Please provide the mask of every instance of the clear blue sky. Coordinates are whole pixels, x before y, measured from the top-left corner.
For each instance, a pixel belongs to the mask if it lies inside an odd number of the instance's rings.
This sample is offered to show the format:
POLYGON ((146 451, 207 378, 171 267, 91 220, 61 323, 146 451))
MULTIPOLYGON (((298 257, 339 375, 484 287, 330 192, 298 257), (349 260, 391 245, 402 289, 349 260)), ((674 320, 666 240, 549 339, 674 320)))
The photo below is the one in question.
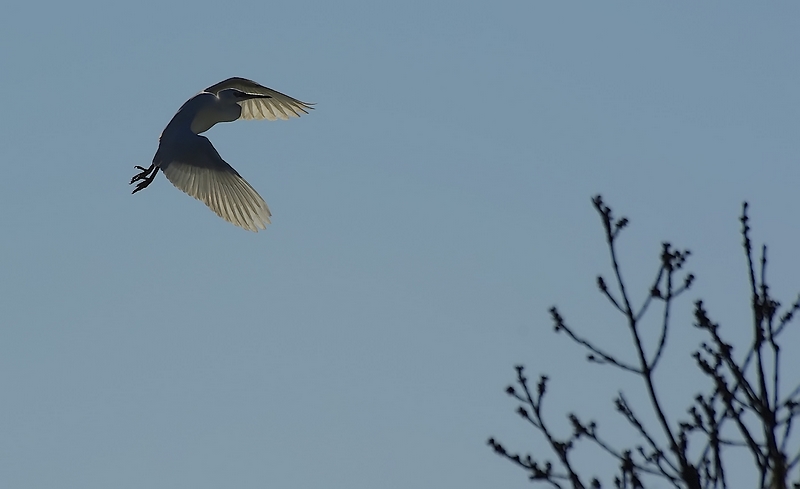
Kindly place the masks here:
MULTIPOLYGON (((633 222, 622 246, 632 286, 647 287, 663 239, 693 249, 691 267, 700 277, 677 321, 674 346, 695 344, 688 302, 702 296, 717 319, 741 327, 748 303, 737 219, 742 200, 751 200, 756 238, 771 243, 774 291, 789 301, 800 287, 798 196, 800 168, 800 4, 725 2, 249 2, 83 2, 9 3, 0 17, 0 155, 4 164, 0 187, 0 486, 10 488, 320 488, 530 487, 523 474, 491 453, 485 442, 493 434, 517 447, 534 447, 504 392, 517 362, 553 377, 553 420, 570 410, 594 412, 575 389, 603 393, 597 415, 611 429, 622 426, 609 407, 616 376, 588 368, 564 337, 553 335, 546 308, 557 303, 573 324, 618 345, 628 338, 594 288, 594 276, 607 268, 600 227, 589 200, 597 192, 633 222), (184 101, 201 89, 230 76, 244 76, 318 106, 310 115, 287 122, 240 122, 216 126, 207 134, 219 151, 267 200, 274 223, 257 235, 231 226, 160 177, 144 192, 130 196, 133 165, 150 165, 161 130, 184 101)), ((685 354, 677 352, 672 374, 693 375, 685 354)))

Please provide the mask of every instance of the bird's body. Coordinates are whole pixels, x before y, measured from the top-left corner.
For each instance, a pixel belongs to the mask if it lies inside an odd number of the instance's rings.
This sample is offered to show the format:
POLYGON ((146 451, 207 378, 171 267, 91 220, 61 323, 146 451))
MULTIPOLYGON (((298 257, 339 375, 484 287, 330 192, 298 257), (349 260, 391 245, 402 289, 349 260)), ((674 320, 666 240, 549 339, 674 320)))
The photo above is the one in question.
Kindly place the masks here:
POLYGON ((299 116, 313 107, 309 104, 302 102, 243 78, 231 78, 206 89, 185 102, 165 128, 159 140, 159 146, 150 168, 135 167, 142 171, 131 179, 131 184, 138 182, 135 193, 147 187, 160 169, 174 186, 203 202, 222 218, 240 227, 253 231, 264 229, 269 222, 271 214, 267 205, 261 197, 229 164, 224 161, 208 139, 201 134, 220 122, 229 122, 241 119, 286 119, 299 116))

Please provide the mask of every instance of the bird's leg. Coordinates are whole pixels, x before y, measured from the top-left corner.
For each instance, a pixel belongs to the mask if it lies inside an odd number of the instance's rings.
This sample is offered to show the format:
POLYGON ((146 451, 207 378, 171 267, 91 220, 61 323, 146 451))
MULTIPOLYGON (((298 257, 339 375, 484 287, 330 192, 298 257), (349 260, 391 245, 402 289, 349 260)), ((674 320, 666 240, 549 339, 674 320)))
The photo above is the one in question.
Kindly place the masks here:
POLYGON ((140 173, 137 174, 131 179, 130 184, 134 184, 135 182, 139 182, 136 187, 131 194, 134 194, 150 185, 155 178, 159 169, 154 162, 149 168, 145 168, 141 166, 135 166, 135 168, 141 170, 140 173))

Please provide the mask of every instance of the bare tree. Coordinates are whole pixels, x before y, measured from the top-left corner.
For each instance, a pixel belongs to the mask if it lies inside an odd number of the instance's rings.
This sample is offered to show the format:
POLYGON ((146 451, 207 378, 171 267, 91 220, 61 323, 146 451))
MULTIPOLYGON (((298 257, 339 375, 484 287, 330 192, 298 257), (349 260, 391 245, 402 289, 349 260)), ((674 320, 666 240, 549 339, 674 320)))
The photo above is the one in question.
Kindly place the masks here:
POLYGON ((686 401, 688 406, 681 420, 671 423, 654 375, 662 360, 673 319, 671 313, 675 303, 692 285, 695 276, 683 270, 690 251, 677 249, 668 243, 662 245, 660 263, 646 299, 639 307, 634 307, 620 267, 617 241, 628 220, 615 218, 610 207, 598 195, 592 201, 601 218, 613 274, 611 287, 601 275, 596 281, 600 292, 619 313, 631 335, 635 361, 625 361, 569 325, 556 307, 549 309, 556 332, 564 333, 576 344, 587 351, 587 359, 593 364, 617 369, 635 377, 644 385, 647 396, 646 405, 653 411, 646 416, 637 414, 621 390, 613 400, 614 406, 638 441, 631 447, 617 447, 604 439, 595 421, 586 422, 573 413, 567 415, 572 431, 559 435, 550 428, 543 418, 543 402, 547 393, 548 377, 542 374, 534 386, 528 379, 523 366, 516 366, 516 382, 505 391, 519 403, 517 412, 543 441, 549 455, 538 456, 511 451, 493 437, 488 442, 495 452, 526 471, 532 481, 558 488, 601 488, 602 481, 584 475, 572 456, 578 447, 594 446, 618 467, 613 483, 616 488, 642 488, 649 486, 695 489, 741 487, 742 480, 731 482, 730 457, 737 450, 749 454, 754 475, 760 487, 772 489, 800 488, 800 450, 792 438, 793 423, 800 410, 800 385, 783 393, 784 358, 798 354, 795 345, 789 344, 788 351, 781 351, 782 335, 800 307, 800 297, 786 310, 771 296, 767 280, 767 248, 763 245, 759 258, 755 259, 750 234, 747 202, 743 206, 741 217, 743 245, 749 271, 752 317, 752 341, 736 350, 723 336, 722 328, 712 320, 700 299, 694 305, 694 326, 706 334, 707 338, 692 355, 699 371, 710 380, 707 390, 686 401), (641 330, 645 314, 659 314, 658 342, 647 345, 641 330))

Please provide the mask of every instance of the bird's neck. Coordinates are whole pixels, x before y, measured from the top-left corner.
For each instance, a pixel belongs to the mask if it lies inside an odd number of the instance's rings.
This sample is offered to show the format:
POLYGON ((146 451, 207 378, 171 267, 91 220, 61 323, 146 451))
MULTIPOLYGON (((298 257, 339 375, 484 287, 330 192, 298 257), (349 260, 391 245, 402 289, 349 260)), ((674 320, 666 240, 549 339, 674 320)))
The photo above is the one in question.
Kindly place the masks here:
POLYGON ((226 99, 222 99, 213 94, 204 92, 191 99, 185 105, 179 112, 185 112, 190 121, 188 125, 193 133, 199 134, 208 130, 216 124, 220 122, 229 122, 238 119, 241 114, 241 107, 234 101, 226 99))

